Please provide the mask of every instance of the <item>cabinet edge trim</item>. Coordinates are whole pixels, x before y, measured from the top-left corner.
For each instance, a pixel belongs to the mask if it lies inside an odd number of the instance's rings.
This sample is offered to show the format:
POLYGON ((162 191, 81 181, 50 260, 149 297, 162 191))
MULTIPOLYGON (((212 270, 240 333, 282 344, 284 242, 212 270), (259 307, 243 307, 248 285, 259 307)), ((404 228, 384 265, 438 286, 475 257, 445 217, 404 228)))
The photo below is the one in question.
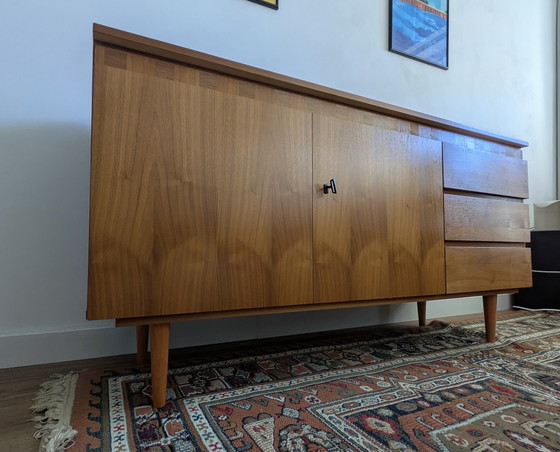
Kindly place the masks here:
POLYGON ((247 309, 228 311, 205 312, 188 314, 166 315, 140 317, 120 318, 115 320, 116 327, 154 324, 194 320, 200 320, 224 318, 231 318, 245 316, 251 316, 297 312, 314 311, 336 309, 377 306, 400 303, 415 302, 460 298, 478 296, 513 294, 519 292, 517 288, 490 291, 459 293, 451 293, 439 295, 432 295, 421 297, 415 297, 399 299, 388 299, 353 302, 326 303, 309 305, 247 309))

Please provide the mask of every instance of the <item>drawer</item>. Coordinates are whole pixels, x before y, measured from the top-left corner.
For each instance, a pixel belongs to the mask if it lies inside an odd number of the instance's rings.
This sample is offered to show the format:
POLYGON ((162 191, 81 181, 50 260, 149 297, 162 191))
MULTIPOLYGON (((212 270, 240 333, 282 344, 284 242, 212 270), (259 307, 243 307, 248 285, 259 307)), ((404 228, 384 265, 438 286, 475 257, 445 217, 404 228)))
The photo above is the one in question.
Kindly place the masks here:
POLYGON ((518 288, 531 286, 532 282, 531 271, 531 260, 530 249, 522 247, 478 247, 446 246, 446 277, 447 293, 457 293, 518 288))
POLYGON ((529 217, 529 206, 518 202, 506 201, 448 194, 444 194, 445 226, 445 240, 468 241, 513 242, 530 242, 529 217))
POLYGON ((527 162, 518 158, 503 155, 463 148, 455 145, 444 143, 443 148, 443 158, 444 188, 498 195, 524 199, 528 197, 528 179, 527 162))

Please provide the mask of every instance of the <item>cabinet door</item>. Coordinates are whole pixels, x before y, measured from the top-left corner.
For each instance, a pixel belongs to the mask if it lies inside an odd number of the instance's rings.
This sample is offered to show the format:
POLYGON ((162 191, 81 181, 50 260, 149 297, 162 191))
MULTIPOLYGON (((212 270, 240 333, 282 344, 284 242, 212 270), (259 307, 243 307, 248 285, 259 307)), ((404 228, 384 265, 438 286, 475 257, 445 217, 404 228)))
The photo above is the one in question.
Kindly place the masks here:
POLYGON ((442 181, 441 144, 435 141, 358 122, 316 114, 313 119, 315 298, 316 303, 401 297, 445 293, 442 181), (323 187, 333 177, 337 182, 338 194, 323 194, 323 187))
POLYGON ((311 131, 311 113, 241 96, 235 80, 226 80, 227 91, 203 86, 203 77, 194 69, 177 66, 160 77, 149 73, 149 67, 160 63, 139 55, 128 55, 127 65, 135 67, 133 71, 103 65, 101 48, 95 54, 102 61, 96 66, 92 155, 90 257, 88 319, 205 312, 311 303, 313 299, 312 258, 311 131))

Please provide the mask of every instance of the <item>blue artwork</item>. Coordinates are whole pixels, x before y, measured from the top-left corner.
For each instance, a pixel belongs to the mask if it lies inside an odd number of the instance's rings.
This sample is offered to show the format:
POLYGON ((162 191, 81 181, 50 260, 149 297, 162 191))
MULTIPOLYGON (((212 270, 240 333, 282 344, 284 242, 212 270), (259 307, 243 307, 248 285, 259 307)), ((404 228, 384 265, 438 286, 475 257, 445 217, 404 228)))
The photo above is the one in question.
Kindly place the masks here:
POLYGON ((391 0, 392 4, 391 12, 392 16, 391 21, 392 25, 390 33, 390 50, 444 68, 448 68, 448 19, 447 15, 448 11, 447 0, 391 0))

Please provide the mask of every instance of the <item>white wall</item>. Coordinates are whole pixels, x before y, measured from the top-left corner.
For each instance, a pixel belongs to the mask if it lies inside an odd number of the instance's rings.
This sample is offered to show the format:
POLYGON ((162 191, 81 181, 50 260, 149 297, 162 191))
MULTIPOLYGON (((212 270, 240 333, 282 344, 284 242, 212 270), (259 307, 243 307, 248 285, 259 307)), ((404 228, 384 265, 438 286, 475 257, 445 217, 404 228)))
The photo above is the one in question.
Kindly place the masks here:
MULTIPOLYGON (((92 22, 100 23, 418 111, 531 142, 525 156, 529 160, 531 201, 555 198, 554 111, 555 0, 474 0, 450 2, 450 69, 446 71, 387 52, 388 0, 280 0, 279 12, 244 0, 80 0, 3 1, 0 23, 0 367, 4 367, 133 352, 133 329, 114 329, 111 321, 89 322, 85 320, 87 270, 89 144, 91 98, 92 22)), ((185 323, 173 326, 172 347, 409 320, 417 316, 414 304, 385 307, 185 323)), ((481 311, 481 301, 471 300, 428 303, 428 317, 481 311)))

